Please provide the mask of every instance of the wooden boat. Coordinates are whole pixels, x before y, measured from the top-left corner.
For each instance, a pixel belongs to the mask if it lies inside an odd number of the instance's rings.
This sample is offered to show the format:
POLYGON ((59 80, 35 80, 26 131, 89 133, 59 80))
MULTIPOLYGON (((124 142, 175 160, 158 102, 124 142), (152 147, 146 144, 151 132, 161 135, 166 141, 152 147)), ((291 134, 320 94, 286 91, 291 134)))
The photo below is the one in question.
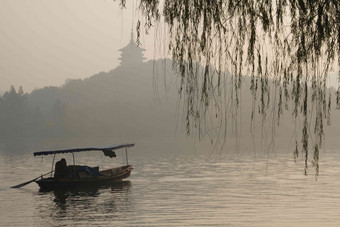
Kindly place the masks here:
POLYGON ((63 150, 34 152, 34 156, 49 155, 54 155, 52 165, 52 170, 47 174, 53 173, 54 171, 54 176, 46 177, 42 176, 33 180, 40 186, 41 190, 64 190, 76 188, 89 187, 111 184, 113 183, 122 181, 124 179, 129 177, 133 168, 128 163, 127 148, 134 146, 131 142, 127 144, 120 144, 108 147, 96 148, 79 148, 63 150), (121 166, 113 168, 103 170, 99 170, 99 167, 91 167, 87 166, 75 165, 74 153, 78 152, 89 151, 103 151, 106 156, 112 157, 116 157, 114 150, 125 148, 126 161, 126 165, 121 166), (56 163, 56 168, 53 170, 55 159, 56 154, 63 154, 66 153, 72 153, 73 157, 73 165, 64 166, 62 169, 60 161, 56 163), (58 167, 58 163, 60 164, 58 167))

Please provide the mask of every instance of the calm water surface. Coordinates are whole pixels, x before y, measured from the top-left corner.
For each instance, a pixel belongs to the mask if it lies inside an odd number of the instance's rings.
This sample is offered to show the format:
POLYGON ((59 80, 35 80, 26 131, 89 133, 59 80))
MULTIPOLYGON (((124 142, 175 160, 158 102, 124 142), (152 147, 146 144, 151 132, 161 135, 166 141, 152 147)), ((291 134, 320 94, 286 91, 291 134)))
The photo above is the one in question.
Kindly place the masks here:
MULTIPOLYGON (((28 185, 21 189, 10 189, 9 187, 29 180, 43 173, 48 172, 51 167, 51 160, 47 157, 42 160, 30 154, 20 155, 0 155, 0 226, 201 226, 340 226, 340 157, 334 150, 321 153, 320 170, 319 178, 315 178, 313 169, 309 169, 309 175, 305 176, 303 172, 303 164, 302 160, 295 163, 290 154, 278 155, 274 158, 258 159, 254 160, 253 155, 242 157, 221 159, 217 161, 207 161, 205 156, 190 155, 156 156, 135 156, 132 150, 129 161, 135 167, 128 181, 115 185, 89 190, 69 192, 39 192, 38 186, 34 183, 28 185)), ((85 157, 78 161, 95 165, 95 159, 91 161, 91 157, 85 157)), ((109 165, 100 159, 103 165, 109 165)))

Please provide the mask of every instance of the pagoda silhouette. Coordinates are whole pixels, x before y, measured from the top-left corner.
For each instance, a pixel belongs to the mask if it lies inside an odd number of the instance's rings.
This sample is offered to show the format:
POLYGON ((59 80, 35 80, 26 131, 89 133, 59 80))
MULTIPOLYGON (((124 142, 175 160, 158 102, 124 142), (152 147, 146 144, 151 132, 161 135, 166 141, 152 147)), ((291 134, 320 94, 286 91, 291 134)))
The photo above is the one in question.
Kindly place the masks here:
POLYGON ((145 59, 144 54, 145 49, 142 48, 138 46, 137 45, 134 40, 133 37, 133 32, 131 32, 131 36, 130 41, 126 46, 118 50, 121 52, 121 57, 118 59, 121 61, 120 65, 123 66, 131 66, 139 64, 142 64, 145 59))

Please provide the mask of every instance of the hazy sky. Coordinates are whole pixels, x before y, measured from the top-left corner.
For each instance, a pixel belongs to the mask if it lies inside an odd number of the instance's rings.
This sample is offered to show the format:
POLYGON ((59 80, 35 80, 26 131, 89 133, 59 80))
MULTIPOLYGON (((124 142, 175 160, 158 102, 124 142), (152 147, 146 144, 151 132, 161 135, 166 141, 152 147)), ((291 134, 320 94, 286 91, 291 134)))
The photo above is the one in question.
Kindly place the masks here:
MULTIPOLYGON (((119 8, 119 3, 111 0, 5 0, 0 0, 0 89, 0 93, 9 89, 12 84, 17 89, 21 84, 26 92, 49 85, 60 86, 69 78, 85 78, 102 71, 108 71, 119 65, 119 49, 127 45, 130 39, 131 28, 135 30, 138 14, 136 7, 136 1, 132 0, 127 1, 127 8, 123 11, 119 8)), ((142 33, 141 46, 146 49, 145 56, 149 59, 163 55, 167 46, 161 34, 164 28, 151 33, 147 36, 142 33)), ((335 84, 336 73, 332 73, 332 83, 335 84)))
MULTIPOLYGON (((35 88, 51 85, 61 86, 67 78, 85 78, 102 71, 108 71, 119 65, 119 50, 129 42, 131 30, 135 28, 138 15, 136 12, 135 1, 127 1, 130 5, 123 11, 119 8, 119 3, 112 0, 57 0, 53 1, 41 0, 0 0, 0 79, 0 91, 8 90, 12 84, 17 88, 22 84, 24 91, 28 92, 35 88)), ((152 32, 150 35, 141 37, 142 47, 147 49, 145 54, 148 59, 153 58, 153 37, 152 32)))

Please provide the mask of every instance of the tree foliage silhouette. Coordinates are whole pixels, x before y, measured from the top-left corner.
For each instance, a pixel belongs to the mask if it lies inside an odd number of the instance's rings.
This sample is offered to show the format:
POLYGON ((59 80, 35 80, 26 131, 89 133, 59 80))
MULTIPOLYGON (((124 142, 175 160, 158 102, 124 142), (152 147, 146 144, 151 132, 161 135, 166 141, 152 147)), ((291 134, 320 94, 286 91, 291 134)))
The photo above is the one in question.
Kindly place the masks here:
MULTIPOLYGON (((223 119, 223 112, 230 111, 230 108, 221 108, 222 104, 217 100, 222 100, 227 93, 237 108, 240 101, 240 90, 243 79, 242 75, 250 75, 251 81, 249 88, 252 94, 253 102, 252 121, 256 110, 261 114, 264 123, 269 111, 274 122, 278 124, 283 110, 290 110, 295 119, 302 116, 301 131, 301 143, 296 142, 295 156, 299 155, 298 146, 302 145, 306 170, 308 161, 308 147, 315 147, 312 162, 318 172, 319 149, 324 139, 324 119, 330 124, 331 94, 327 92, 326 82, 327 76, 334 66, 340 67, 340 0, 267 0, 263 1, 251 0, 180 0, 176 1, 140 0, 138 9, 144 17, 137 21, 137 37, 140 37, 141 21, 145 22, 144 27, 147 31, 156 23, 163 23, 168 29, 170 39, 168 49, 172 56, 181 79, 181 86, 180 91, 185 100, 187 133, 196 130, 201 134, 207 127, 202 127, 209 113, 208 109, 212 107, 221 113, 215 117, 223 119), (204 68, 200 74, 196 67, 196 63, 200 63, 204 68), (225 72, 230 72, 231 78, 226 81, 225 72), (309 144, 310 136, 314 136, 313 145, 309 144)), ((338 87, 335 97, 337 109, 340 104, 340 91, 338 87)), ((125 7, 126 1, 120 0, 121 7, 125 7)))

